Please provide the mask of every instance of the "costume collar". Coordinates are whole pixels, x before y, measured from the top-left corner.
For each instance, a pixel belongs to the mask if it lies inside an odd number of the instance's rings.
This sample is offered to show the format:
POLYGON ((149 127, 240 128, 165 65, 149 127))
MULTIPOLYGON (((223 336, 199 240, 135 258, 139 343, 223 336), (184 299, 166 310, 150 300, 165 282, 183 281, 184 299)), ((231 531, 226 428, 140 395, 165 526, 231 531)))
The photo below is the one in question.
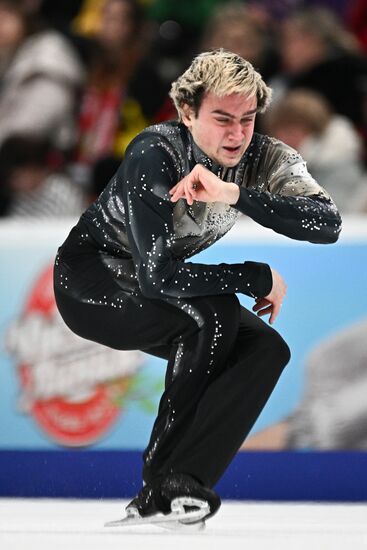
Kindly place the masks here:
POLYGON ((194 141, 191 132, 187 129, 188 134, 191 145, 193 157, 197 164, 202 164, 212 172, 217 174, 224 168, 220 164, 214 161, 207 156, 199 147, 194 141))

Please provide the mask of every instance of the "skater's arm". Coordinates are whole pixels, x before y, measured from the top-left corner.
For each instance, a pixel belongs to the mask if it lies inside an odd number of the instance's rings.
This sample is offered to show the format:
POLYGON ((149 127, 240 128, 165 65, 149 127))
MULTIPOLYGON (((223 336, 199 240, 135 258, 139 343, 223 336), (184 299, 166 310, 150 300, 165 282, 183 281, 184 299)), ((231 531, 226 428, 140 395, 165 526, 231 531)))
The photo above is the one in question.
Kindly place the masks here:
POLYGON ((173 221, 175 205, 170 201, 169 189, 180 179, 174 164, 163 143, 146 140, 144 144, 136 144, 128 151, 121 171, 118 176, 121 183, 121 191, 127 218, 127 232, 142 294, 152 298, 177 297, 190 297, 220 294, 243 293, 253 297, 260 297, 268 295, 272 287, 272 275, 268 265, 256 262, 247 262, 236 264, 209 265, 185 262, 177 258, 172 250, 175 240, 173 221))
POLYGON ((233 183, 223 181, 201 165, 197 165, 188 176, 182 179, 171 191, 173 203, 183 197, 190 204, 195 200, 207 202, 224 202, 231 205, 260 224, 293 239, 309 241, 315 243, 332 243, 337 240, 341 229, 341 219, 337 209, 331 198, 317 183, 308 172, 304 162, 298 153, 294 151, 291 156, 282 143, 282 149, 274 147, 274 155, 267 154, 266 161, 267 165, 261 173, 269 174, 264 191, 253 188, 239 187, 233 183), (267 157, 274 159, 271 166, 267 157))
POLYGON ((341 228, 341 219, 333 201, 320 195, 304 196, 284 196, 241 187, 238 202, 233 206, 260 224, 293 239, 315 243, 329 244, 337 241, 341 228))
POLYGON ((258 182, 263 184, 261 190, 241 187, 238 202, 233 206, 243 213, 249 216, 262 225, 294 239, 316 243, 334 243, 338 239, 341 228, 341 220, 338 210, 328 193, 316 182, 308 171, 305 162, 297 151, 278 140, 267 138, 264 147, 264 155, 258 164, 255 173, 258 182))

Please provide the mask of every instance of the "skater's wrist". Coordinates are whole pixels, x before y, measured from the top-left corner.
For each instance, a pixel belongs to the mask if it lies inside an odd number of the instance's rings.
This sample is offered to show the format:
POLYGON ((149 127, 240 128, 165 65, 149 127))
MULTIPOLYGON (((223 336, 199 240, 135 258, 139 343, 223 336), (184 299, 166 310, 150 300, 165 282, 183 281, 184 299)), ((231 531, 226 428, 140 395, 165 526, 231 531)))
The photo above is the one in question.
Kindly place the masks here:
POLYGON ((260 298, 268 295, 271 290, 273 285, 273 281, 271 269, 269 265, 265 263, 260 262, 256 262, 246 261, 244 264, 247 274, 247 278, 246 289, 244 293, 249 295, 255 298, 260 298))
POLYGON ((239 187, 235 183, 229 182, 223 182, 223 186, 222 195, 220 199, 220 203, 221 202, 231 205, 231 206, 236 204, 237 203, 239 199, 240 193, 239 187))

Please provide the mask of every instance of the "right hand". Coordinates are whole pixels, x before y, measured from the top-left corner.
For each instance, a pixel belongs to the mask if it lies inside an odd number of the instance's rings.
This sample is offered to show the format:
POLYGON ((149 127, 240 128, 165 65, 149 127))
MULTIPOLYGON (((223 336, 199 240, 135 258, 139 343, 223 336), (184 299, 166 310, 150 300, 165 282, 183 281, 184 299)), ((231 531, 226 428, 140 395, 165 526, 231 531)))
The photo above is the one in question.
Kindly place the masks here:
POLYGON ((169 192, 171 195, 171 201, 176 202, 180 199, 185 199, 190 206, 196 200, 202 202, 222 202, 228 204, 235 204, 239 198, 239 188, 235 183, 223 181, 209 170, 200 164, 196 164, 189 174, 174 186, 169 192))
POLYGON ((280 311, 284 297, 286 293, 287 287, 284 280, 280 274, 275 270, 271 268, 273 283, 272 289, 268 295, 262 298, 257 298, 255 304, 252 309, 255 313, 256 311, 258 316, 262 316, 270 314, 270 318, 269 321, 272 325, 280 311))

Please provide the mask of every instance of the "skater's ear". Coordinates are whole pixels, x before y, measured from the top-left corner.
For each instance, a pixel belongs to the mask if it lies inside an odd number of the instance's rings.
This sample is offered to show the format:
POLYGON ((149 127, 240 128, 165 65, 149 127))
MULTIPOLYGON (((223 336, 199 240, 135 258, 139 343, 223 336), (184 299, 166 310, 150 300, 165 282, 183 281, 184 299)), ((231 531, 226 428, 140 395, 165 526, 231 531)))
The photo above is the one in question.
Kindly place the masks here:
POLYGON ((192 126, 192 122, 195 117, 196 119, 196 114, 193 108, 188 105, 187 103, 183 104, 181 108, 182 110, 181 114, 182 116, 182 122, 190 129, 192 126))

